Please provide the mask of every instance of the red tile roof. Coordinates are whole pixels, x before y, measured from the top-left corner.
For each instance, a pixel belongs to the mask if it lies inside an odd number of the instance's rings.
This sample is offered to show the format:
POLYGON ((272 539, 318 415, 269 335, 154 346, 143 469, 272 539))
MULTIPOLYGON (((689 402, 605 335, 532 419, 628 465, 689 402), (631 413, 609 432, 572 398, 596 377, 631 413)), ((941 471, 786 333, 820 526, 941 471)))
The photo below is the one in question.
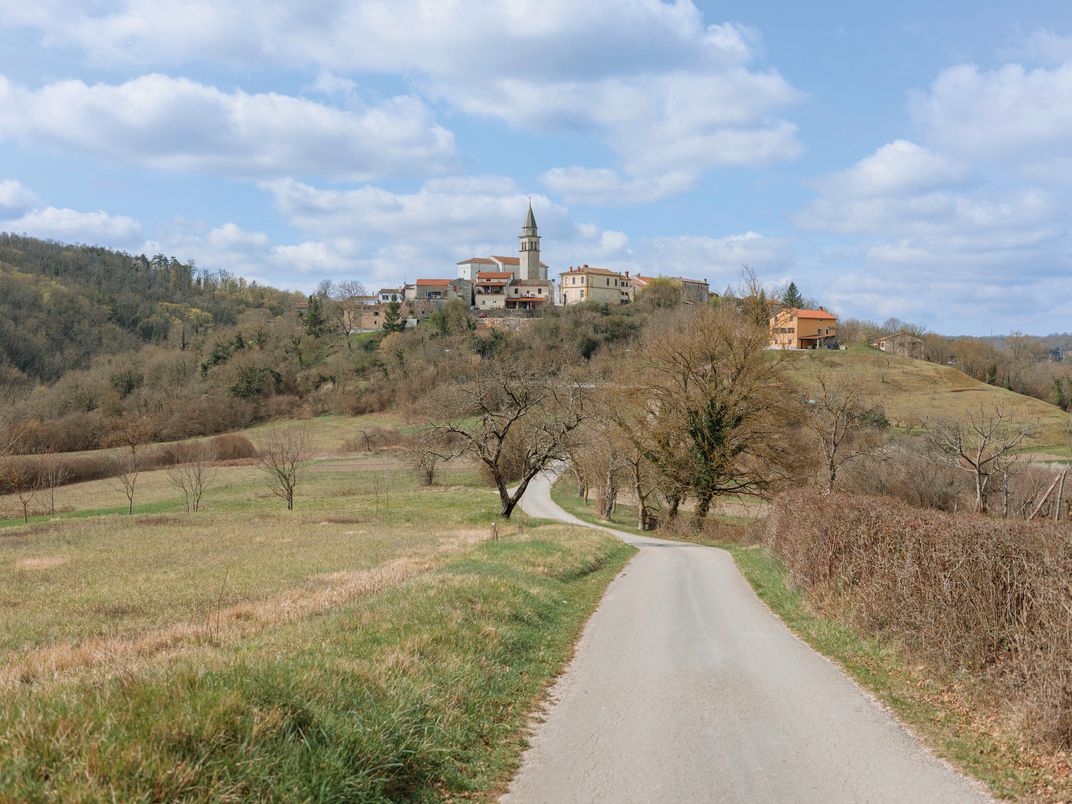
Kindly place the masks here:
POLYGON ((517 265, 521 264, 519 258, 515 257, 511 257, 497 256, 493 255, 492 259, 502 264, 517 265))
POLYGON ((620 277, 624 279, 625 277, 618 272, 609 269, 592 267, 586 265, 577 267, 570 267, 568 271, 561 273, 566 274, 570 273, 579 274, 594 274, 620 277))
POLYGON ((483 258, 475 257, 465 260, 461 261, 457 263, 458 265, 473 264, 495 264, 494 261, 488 258, 483 258))
POLYGON ((452 280, 446 279, 416 279, 416 286, 449 286, 452 280))
POLYGON ((815 319, 822 319, 837 320, 835 315, 827 311, 821 310, 809 310, 799 309, 790 311, 796 318, 815 319))

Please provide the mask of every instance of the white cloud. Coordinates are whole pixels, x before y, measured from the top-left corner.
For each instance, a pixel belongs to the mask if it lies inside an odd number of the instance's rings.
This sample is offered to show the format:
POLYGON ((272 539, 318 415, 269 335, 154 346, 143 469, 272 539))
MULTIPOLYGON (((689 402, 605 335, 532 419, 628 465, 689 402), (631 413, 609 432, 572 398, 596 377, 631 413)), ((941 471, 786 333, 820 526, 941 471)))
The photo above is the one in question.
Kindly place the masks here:
POLYGON ((19 182, 15 180, 0 180, 0 216, 4 217, 21 214, 37 206, 39 201, 36 196, 19 182))
POLYGON ((31 210, 17 218, 0 221, 0 229, 41 238, 69 242, 96 244, 104 243, 119 248, 127 247, 137 242, 141 236, 141 225, 132 218, 120 215, 112 215, 104 211, 84 212, 63 208, 45 207, 31 210))
POLYGON ((936 148, 979 162, 996 162, 1036 177, 1046 177, 1054 164, 1067 164, 1072 157, 1072 62, 1055 68, 1027 70, 1019 64, 1007 64, 997 70, 981 71, 975 65, 957 65, 940 73, 927 93, 918 94, 911 100, 912 113, 926 140, 936 148))
POLYGON ((764 275, 785 270, 792 261, 787 243, 781 239, 751 231, 719 238, 706 236, 653 237, 639 242, 627 266, 638 273, 706 279, 713 290, 721 291, 724 287, 737 284, 745 265, 764 275))
POLYGON ((1062 236, 1062 228, 1054 224, 1061 206, 1050 193, 1034 188, 1011 188, 1004 185, 994 188, 962 186, 968 174, 964 166, 906 141, 896 141, 883 146, 848 169, 819 181, 820 195, 793 220, 803 228, 846 235, 867 235, 899 243, 898 251, 906 247, 915 252, 923 241, 930 247, 924 251, 931 254, 949 250, 978 252, 1033 247, 1062 236))
POLYGON ((862 159, 849 169, 836 174, 822 181, 820 186, 827 192, 861 197, 898 196, 932 190, 958 184, 966 178, 967 170, 965 166, 933 153, 911 141, 897 140, 881 147, 874 153, 862 159))
POLYGON ((754 49, 755 32, 736 24, 704 25, 703 16, 691 1, 632 0, 628 3, 594 0, 581 5, 569 0, 511 0, 494 3, 472 0, 432 3, 421 0, 371 0, 357 4, 320 0, 297 5, 287 0, 234 0, 224 4, 209 0, 104 0, 90 4, 59 0, 40 0, 29 9, 6 3, 0 10, 0 24, 41 29, 47 44, 78 47, 101 62, 172 65, 198 61, 301 67, 312 64, 338 71, 415 72, 430 76, 523 73, 555 74, 641 72, 663 64, 703 62, 717 67, 746 60, 754 49))
POLYGON ((227 4, 202 0, 107 0, 87 8, 51 2, 49 14, 0 10, 0 24, 38 27, 48 43, 82 48, 95 60, 111 64, 173 65, 194 62, 320 69, 315 91, 331 95, 352 92, 350 73, 401 74, 423 92, 469 114, 531 130, 575 131, 604 138, 619 156, 630 186, 615 195, 616 203, 646 201, 684 188, 708 170, 725 165, 757 165, 796 158, 801 151, 793 125, 779 116, 802 97, 776 70, 751 67, 761 51, 757 32, 735 22, 708 24, 692 0, 589 0, 581 5, 572 0, 454 0, 446 4, 421 0, 374 0, 358 4, 319 0, 299 6, 284 0, 236 0, 227 4))
POLYGON ((1027 36, 1019 39, 1010 47, 1004 50, 1005 55, 1014 59, 1022 59, 1045 64, 1061 64, 1072 61, 1072 36, 1061 35, 1051 30, 1043 29, 1037 29, 1027 36))
POLYGON ((649 177, 626 177, 611 169, 593 169, 580 166, 571 166, 566 168, 555 168, 543 174, 541 178, 545 186, 552 192, 560 196, 568 203, 609 206, 648 202, 679 193, 691 187, 695 182, 695 176, 689 173, 670 173, 649 177))
POLYGON ((398 97, 358 110, 344 110, 303 99, 272 93, 225 92, 190 80, 152 74, 117 85, 62 81, 35 90, 19 87, 0 76, 0 138, 46 144, 114 160, 133 161, 168 169, 199 171, 247 177, 310 175, 362 180, 389 175, 422 175, 441 172, 455 161, 453 135, 433 122, 427 106, 412 97, 398 97))
POLYGON ((775 114, 798 101, 801 96, 775 71, 755 72, 736 67, 721 72, 677 71, 671 73, 607 78, 598 80, 541 81, 537 78, 498 78, 468 84, 460 91, 448 87, 441 91, 457 106, 470 114, 496 117, 516 126, 532 128, 594 130, 605 136, 622 156, 629 171, 634 174, 682 170, 698 172, 717 166, 767 163, 796 157, 800 151, 793 126, 775 114))

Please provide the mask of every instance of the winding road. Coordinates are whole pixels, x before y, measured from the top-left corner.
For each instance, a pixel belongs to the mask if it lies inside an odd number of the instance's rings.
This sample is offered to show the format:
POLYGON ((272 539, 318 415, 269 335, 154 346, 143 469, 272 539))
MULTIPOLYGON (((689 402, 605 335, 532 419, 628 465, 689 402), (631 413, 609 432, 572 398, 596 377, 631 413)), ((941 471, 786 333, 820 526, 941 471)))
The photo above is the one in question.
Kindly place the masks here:
MULTIPOLYGON (((982 790, 929 753, 896 720, 830 662, 796 639, 756 596, 725 550, 658 540, 605 529, 640 550, 612 584, 585 629, 571 664, 552 690, 550 709, 537 729, 504 801, 516 804, 527 802, 802 802, 962 802, 990 800, 982 790)), ((534 479, 521 503, 526 514, 594 528, 560 509, 550 498, 550 477, 534 479)))

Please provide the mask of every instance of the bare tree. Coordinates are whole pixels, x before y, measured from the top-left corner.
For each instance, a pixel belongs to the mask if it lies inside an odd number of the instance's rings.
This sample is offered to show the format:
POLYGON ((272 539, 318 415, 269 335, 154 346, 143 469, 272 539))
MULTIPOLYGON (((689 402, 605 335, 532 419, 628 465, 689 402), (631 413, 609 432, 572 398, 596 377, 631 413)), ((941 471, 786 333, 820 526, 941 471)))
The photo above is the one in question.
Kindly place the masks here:
POLYGON ((412 435, 405 440, 402 447, 402 453, 405 461, 414 471, 422 485, 431 486, 435 484, 437 473, 440 463, 449 457, 450 451, 448 446, 443 440, 440 434, 432 429, 422 429, 412 435))
POLYGON ((18 500, 23 521, 27 523, 30 515, 30 506, 41 488, 41 477, 39 467, 33 462, 26 458, 14 457, 8 457, 0 468, 0 476, 18 500))
POLYGON ((20 443, 29 430, 29 425, 23 422, 16 422, 10 413, 3 408, 11 402, 0 398, 0 460, 16 453, 20 443))
POLYGON ((782 379, 782 362, 766 353, 767 329, 727 306, 714 310, 707 308, 689 309, 646 340, 626 364, 619 385, 627 399, 617 415, 620 426, 646 458, 666 479, 665 490, 678 501, 686 489, 695 500, 694 525, 701 528, 714 498, 720 495, 768 496, 777 481, 786 477, 785 465, 795 456, 784 445, 790 422, 785 402, 791 396, 782 379))
POLYGON ((56 489, 67 483, 70 477, 70 469, 62 457, 57 455, 54 448, 49 448, 41 459, 42 479, 47 501, 49 516, 54 517, 56 513, 56 489))
POLYGON ((978 412, 970 414, 964 419, 941 419, 935 423, 928 437, 935 454, 950 465, 971 475, 974 482, 976 512, 986 512, 991 480, 1009 470, 1008 463, 1015 460, 1017 451, 1037 429, 1033 423, 1017 422, 1002 406, 995 406, 988 411, 981 407, 978 412))
POLYGON ((287 502, 287 510, 293 510, 295 489, 305 478, 309 462, 312 456, 309 434, 306 428, 298 428, 273 432, 264 439, 260 452, 259 465, 266 475, 269 488, 274 495, 287 502))
POLYGON ((634 447, 624 453, 623 460, 628 469, 632 494, 637 506, 637 527, 641 530, 647 530, 652 528, 652 510, 651 501, 654 497, 659 487, 659 480, 657 472, 641 451, 634 447))
POLYGON ((625 454, 632 449, 632 444, 623 438, 618 428, 607 416, 603 404, 593 405, 592 415, 584 431, 583 438, 577 439, 568 454, 576 476, 583 477, 586 493, 590 490, 595 492, 597 516, 603 520, 610 520, 616 508, 619 494, 628 481, 625 454))
POLYGON ((344 333, 348 349, 352 351, 351 332, 355 305, 361 303, 354 300, 358 297, 366 295, 366 290, 363 284, 355 280, 347 280, 331 285, 327 295, 332 300, 331 313, 336 319, 339 329, 344 333))
POLYGON ((122 451, 113 459, 114 473, 118 486, 124 493, 128 500, 128 514, 132 514, 136 488, 143 463, 141 449, 149 440, 153 431, 152 421, 146 417, 133 417, 125 421, 105 442, 105 446, 120 447, 122 451))
POLYGON ((485 467, 500 494, 500 517, 508 519, 533 478, 552 463, 566 459, 571 436, 585 420, 584 386, 562 373, 556 375, 545 366, 502 361, 485 363, 473 375, 442 388, 431 404, 447 414, 446 421, 441 420, 434 426, 440 436, 457 444, 450 451, 450 456, 470 454, 485 467), (510 491, 511 481, 519 482, 517 488, 510 491))
POLYGON ((873 422, 880 418, 881 408, 868 398, 863 384, 858 379, 834 377, 821 373, 817 376, 811 396, 804 405, 804 425, 821 452, 824 492, 833 493, 840 471, 859 458, 873 453, 883 443, 873 422))
POLYGON ((169 481, 184 494, 186 510, 191 513, 199 510, 204 493, 215 477, 214 464, 217 458, 216 449, 211 441, 200 441, 186 446, 178 462, 166 471, 169 481))
POLYGON ((132 514, 136 489, 142 466, 142 457, 138 452, 122 451, 113 458, 113 468, 116 485, 125 495, 128 500, 128 514, 132 514))

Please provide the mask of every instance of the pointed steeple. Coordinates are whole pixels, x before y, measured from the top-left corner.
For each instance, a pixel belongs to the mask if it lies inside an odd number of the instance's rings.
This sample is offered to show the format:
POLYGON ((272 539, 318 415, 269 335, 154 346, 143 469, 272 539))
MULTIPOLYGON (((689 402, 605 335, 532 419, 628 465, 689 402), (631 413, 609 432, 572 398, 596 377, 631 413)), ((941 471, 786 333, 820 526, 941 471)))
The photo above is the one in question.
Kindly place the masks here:
POLYGON ((527 234, 536 234, 537 226, 534 216, 530 199, 527 214, 523 227, 527 234), (527 231, 531 229, 531 232, 527 231))
POLYGON ((530 199, 526 216, 519 239, 520 245, 519 279, 546 279, 540 260, 540 239, 530 199))

